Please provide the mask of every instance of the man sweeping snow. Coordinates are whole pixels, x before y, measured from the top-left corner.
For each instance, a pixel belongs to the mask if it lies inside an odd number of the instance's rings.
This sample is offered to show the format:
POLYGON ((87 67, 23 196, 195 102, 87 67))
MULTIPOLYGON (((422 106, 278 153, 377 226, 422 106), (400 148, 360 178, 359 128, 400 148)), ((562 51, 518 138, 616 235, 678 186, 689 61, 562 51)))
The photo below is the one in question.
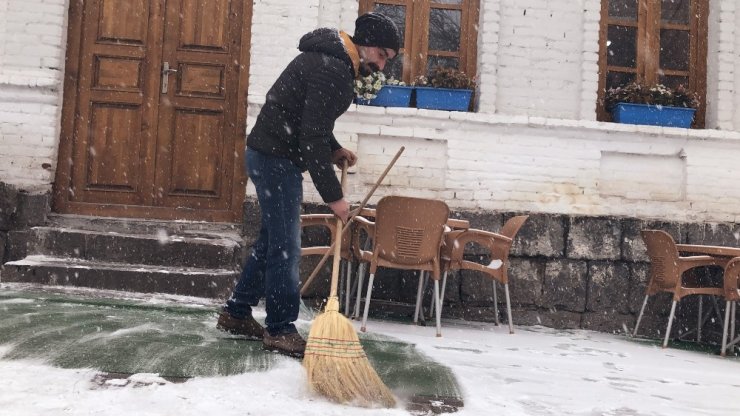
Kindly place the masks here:
POLYGON ((248 175, 255 187, 261 211, 261 230, 243 269, 240 279, 218 318, 217 328, 249 339, 262 340, 265 349, 296 357, 303 357, 306 342, 297 332, 293 322, 298 318, 299 304, 300 217, 302 198, 302 172, 308 170, 319 194, 337 216, 346 222, 349 214, 349 204, 344 197, 332 165, 347 161, 350 167, 358 161, 356 155, 338 144, 332 132, 335 120, 349 108, 353 98, 353 81, 359 75, 366 76, 385 67, 386 62, 397 55, 400 47, 400 35, 395 25, 389 18, 377 13, 368 13, 357 18, 353 37, 335 29, 321 28, 304 35, 299 42, 300 54, 290 63, 267 93, 265 103, 247 140, 246 161, 248 175), (253 318, 251 309, 263 296, 266 300, 266 330, 253 318))

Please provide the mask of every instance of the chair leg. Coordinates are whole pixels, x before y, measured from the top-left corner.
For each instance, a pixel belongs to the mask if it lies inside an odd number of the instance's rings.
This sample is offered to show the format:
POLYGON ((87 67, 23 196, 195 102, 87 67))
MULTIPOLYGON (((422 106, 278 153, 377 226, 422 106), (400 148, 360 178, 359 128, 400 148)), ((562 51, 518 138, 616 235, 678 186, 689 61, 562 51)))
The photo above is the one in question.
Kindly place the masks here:
POLYGON ((702 295, 698 295, 699 298, 697 324, 697 342, 701 342, 702 323, 703 307, 703 297, 702 295))
POLYGON ((442 337, 441 330, 441 303, 439 285, 439 280, 435 280, 434 283, 435 284, 434 291, 435 308, 436 314, 436 337, 442 337))
POLYGON ((499 314, 497 298, 497 284, 496 280, 492 280, 493 296, 494 311, 494 315, 495 325, 498 326, 500 325, 500 321, 499 314))
POLYGON ((368 287, 366 299, 365 298, 364 312, 362 320, 361 331, 366 333, 366 324, 369 312, 369 308, 371 297, 372 290, 373 286, 374 274, 370 274, 370 277, 368 283, 368 287))
POLYGON ((674 317, 676 308, 677 302, 676 300, 673 300, 672 304, 668 323, 664 340, 662 347, 666 349, 668 342, 674 317))
POLYGON ((735 325, 737 314, 736 316, 736 311, 737 301, 733 301, 732 304, 731 318, 730 327, 731 339, 734 339, 736 333, 736 329, 735 325))
POLYGON ((345 298, 345 303, 344 310, 345 316, 349 317, 351 313, 350 307, 351 301, 351 291, 352 281, 351 274, 353 263, 352 261, 347 261, 346 277, 345 298))
POLYGON ((417 296, 413 321, 413 323, 417 323, 418 321, 419 314, 421 307, 423 290, 424 276, 425 271, 419 271, 419 282, 417 292, 417 296))
POLYGON ((640 323, 648 300, 649 295, 646 295, 645 297, 642 305, 636 322, 635 327, 633 331, 632 336, 635 337, 639 328, 640 323))
POLYGON ((441 302, 440 303, 440 316, 441 314, 441 310, 443 307, 444 300, 447 280, 448 271, 445 271, 443 275, 441 292, 440 295, 441 302))
POLYGON ((354 312, 352 316, 355 319, 359 319, 360 315, 360 309, 361 295, 364 277, 365 270, 367 266, 367 263, 363 262, 358 266, 357 289, 357 296, 355 300, 355 305, 354 312))
POLYGON ((721 352, 722 357, 726 356, 727 341, 728 335, 729 326, 729 322, 731 314, 732 304, 735 303, 731 301, 727 301, 726 304, 725 317, 725 321, 723 327, 723 332, 721 352))
POLYGON ((506 301, 507 309, 507 316, 510 333, 510 334, 514 334, 513 326, 512 311, 511 313, 510 297, 508 283, 504 285, 506 301))

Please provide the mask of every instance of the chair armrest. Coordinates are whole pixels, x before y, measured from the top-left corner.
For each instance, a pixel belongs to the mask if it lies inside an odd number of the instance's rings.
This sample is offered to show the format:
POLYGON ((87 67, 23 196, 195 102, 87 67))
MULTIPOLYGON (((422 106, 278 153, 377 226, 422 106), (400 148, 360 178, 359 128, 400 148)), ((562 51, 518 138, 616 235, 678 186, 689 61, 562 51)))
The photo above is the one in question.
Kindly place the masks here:
MULTIPOLYGON (((476 229, 467 229, 469 230, 454 231, 450 234, 455 233, 459 233, 452 242, 453 247, 450 257, 453 261, 457 262, 462 261, 465 247, 468 243, 476 243, 489 250, 492 256, 508 257, 508 251, 513 241, 511 238, 492 232, 476 229)), ((499 260, 505 260, 503 257, 499 260)))
POLYGON ((356 258, 368 261, 369 256, 371 256, 371 251, 363 250, 360 240, 363 230, 367 236, 366 238, 371 240, 374 239, 375 229, 375 223, 362 216, 356 216, 354 219, 354 225, 355 229, 353 230, 352 243, 353 252, 356 258))
MULTIPOLYGON (((336 217, 332 214, 304 214, 300 216, 301 224, 301 228, 318 226, 327 228, 329 230, 331 241, 334 241, 336 237, 336 217)), ((301 247, 301 256, 322 255, 329 249, 329 246, 310 246, 310 247, 301 247)))

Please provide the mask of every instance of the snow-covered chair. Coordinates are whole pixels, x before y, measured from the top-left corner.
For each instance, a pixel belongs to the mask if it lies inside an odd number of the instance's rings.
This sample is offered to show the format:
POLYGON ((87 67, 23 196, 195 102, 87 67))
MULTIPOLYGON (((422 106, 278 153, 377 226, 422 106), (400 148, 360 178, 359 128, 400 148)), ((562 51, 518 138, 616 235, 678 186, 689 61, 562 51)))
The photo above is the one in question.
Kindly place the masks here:
MULTIPOLYGON (((419 286, 421 287, 425 272, 430 274, 435 283, 435 301, 439 301, 439 284, 441 276, 440 249, 449 211, 447 204, 442 201, 398 196, 386 196, 379 201, 376 209, 374 222, 362 217, 357 217, 358 226, 364 229, 372 243, 371 250, 359 249, 359 260, 369 262, 370 274, 364 308, 361 330, 365 332, 375 273, 378 266, 407 270, 421 270, 419 286)), ((440 317, 441 309, 437 306, 437 336, 441 336, 441 324, 440 317)), ((420 293, 417 297, 417 306, 421 300, 420 293)))
MULTIPOLYGON (((683 277, 685 272, 698 267, 711 266, 721 266, 725 263, 709 255, 691 256, 680 256, 673 237, 665 231, 659 230, 641 230, 641 236, 645 243, 650 261, 650 278, 645 297, 632 336, 636 335, 649 297, 655 294, 663 292, 671 293, 673 297, 672 304, 663 344, 663 348, 667 347, 677 303, 685 296, 694 295, 705 295, 724 296, 724 288, 703 286, 689 278, 685 283, 683 277)), ((697 337, 700 332, 697 328, 697 337)))
POLYGON ((724 294, 726 302, 725 317, 722 342, 721 355, 725 357, 727 348, 731 347, 736 344, 740 343, 740 336, 735 337, 735 330, 736 310, 737 302, 740 301, 740 257, 735 257, 726 266, 724 274, 724 294), (728 343, 728 335, 730 340, 728 343))
POLYGON ((479 272, 492 280, 496 324, 499 324, 498 312, 497 291, 496 284, 500 283, 504 286, 507 310, 507 316, 510 333, 513 333, 513 324, 508 283, 509 254, 514 239, 520 229, 528 218, 526 215, 512 217, 506 222, 498 233, 476 229, 453 231, 447 233, 441 255, 445 271, 444 275, 442 296, 444 296, 444 289, 446 285, 446 278, 449 270, 469 270, 479 272), (475 244, 490 253, 491 262, 487 265, 464 259, 465 247, 470 244, 475 244))

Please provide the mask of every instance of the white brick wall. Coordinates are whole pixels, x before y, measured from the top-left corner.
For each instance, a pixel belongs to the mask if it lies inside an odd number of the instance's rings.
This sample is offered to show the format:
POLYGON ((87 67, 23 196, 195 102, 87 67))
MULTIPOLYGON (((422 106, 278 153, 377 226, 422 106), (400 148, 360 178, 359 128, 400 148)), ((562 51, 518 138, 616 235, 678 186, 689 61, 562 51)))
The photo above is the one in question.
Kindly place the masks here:
MULTIPOLYGON (((359 135, 360 160, 356 175, 349 175, 349 199, 359 201, 401 145, 408 148, 371 203, 390 193, 446 199, 452 208, 544 212, 570 214, 631 216, 690 221, 740 221, 740 176, 734 166, 740 155, 740 133, 711 130, 691 130, 515 116, 492 115, 401 109, 380 109, 353 105, 336 125, 337 137, 349 137, 360 129, 372 133, 359 135), (407 129, 412 122, 425 127, 407 129), (378 130, 389 134, 376 136, 378 130)), ((304 190, 308 201, 321 202, 307 175, 304 190)))
POLYGON ((582 1, 564 0, 501 0, 500 13, 499 49, 497 67, 497 94, 496 103, 498 112, 505 114, 524 114, 557 118, 578 118, 580 114, 584 28, 583 20, 584 16, 582 1))
POLYGON ((64 56, 65 26, 68 5, 66 1, 56 0, 0 0, 0 150, 0 181, 23 185, 49 184, 53 179, 58 144, 64 56))

